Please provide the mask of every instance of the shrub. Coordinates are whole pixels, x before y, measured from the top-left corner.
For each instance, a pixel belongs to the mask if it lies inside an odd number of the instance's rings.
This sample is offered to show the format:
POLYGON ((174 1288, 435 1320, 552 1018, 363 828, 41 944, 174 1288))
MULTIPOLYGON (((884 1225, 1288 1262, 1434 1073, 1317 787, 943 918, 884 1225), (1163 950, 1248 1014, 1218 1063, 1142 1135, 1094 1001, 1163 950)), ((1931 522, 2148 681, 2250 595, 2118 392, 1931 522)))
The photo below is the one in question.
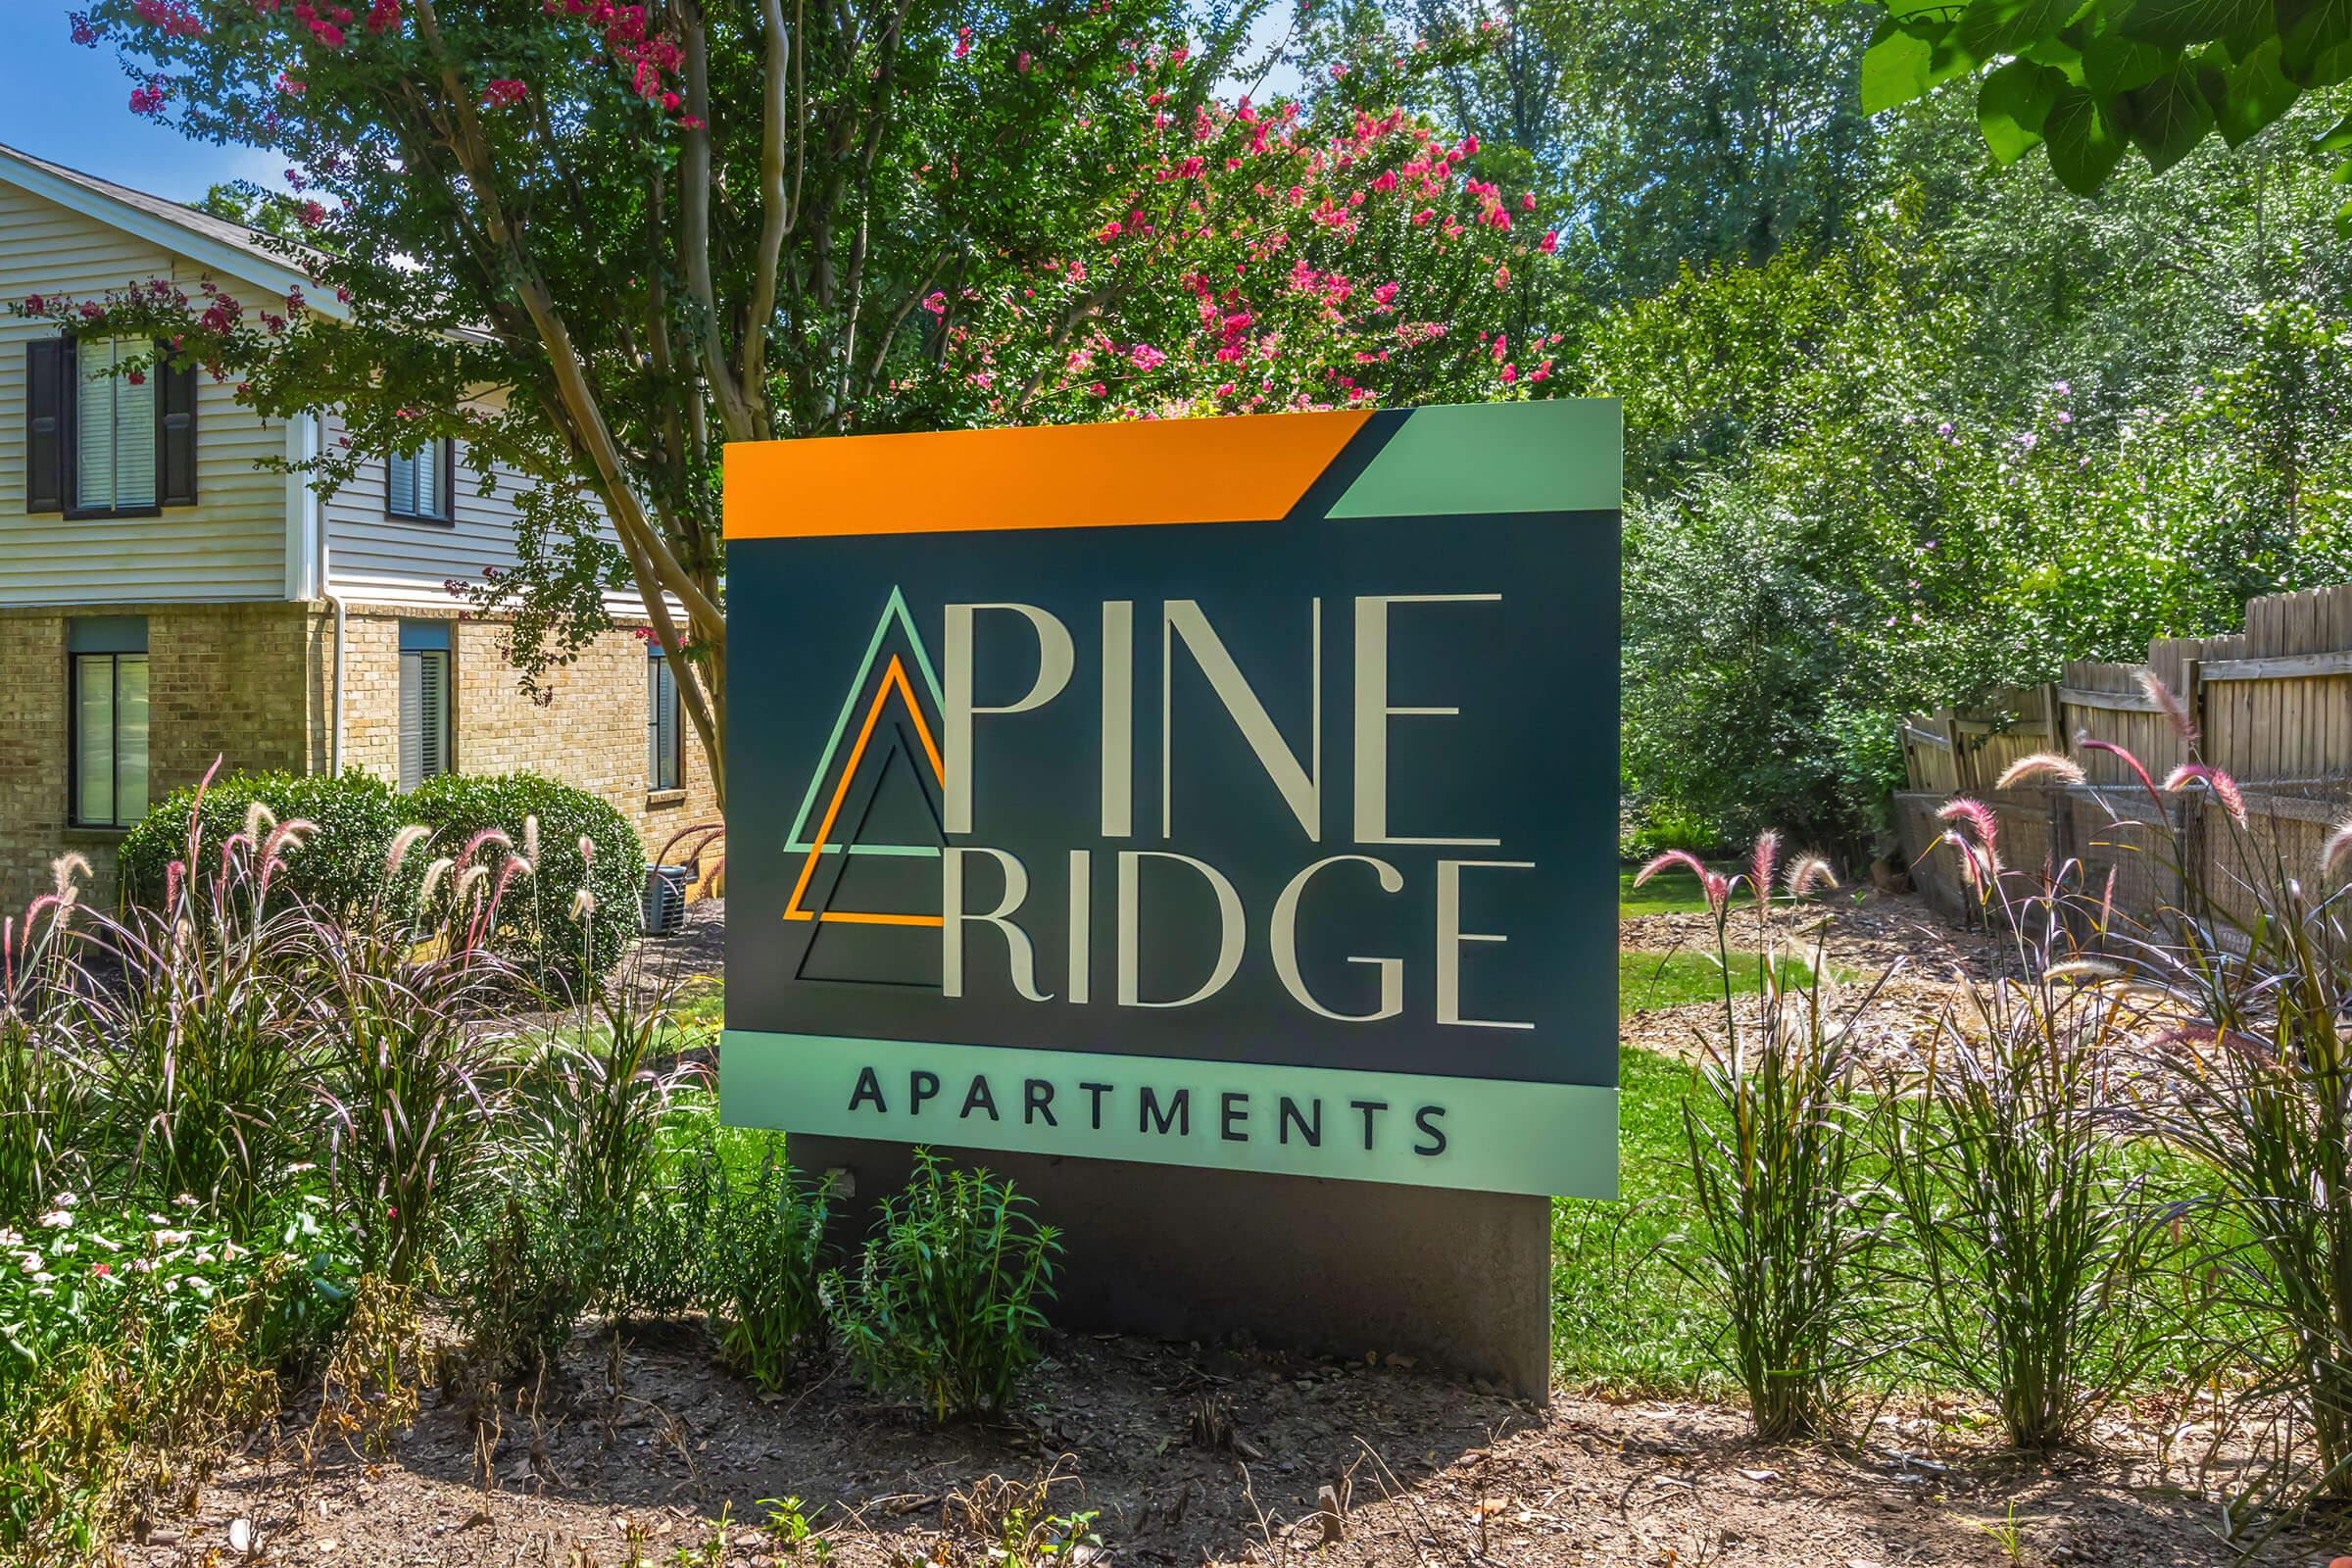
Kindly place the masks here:
POLYGON ((491 946, 535 976, 580 976, 584 958, 589 978, 600 979, 614 966, 639 928, 645 858, 637 834, 620 811, 588 792, 534 774, 488 776, 450 774, 427 779, 403 802, 411 820, 435 830, 435 852, 452 856, 487 831, 506 835, 508 852, 535 857, 528 886, 505 903, 491 946), (583 914, 576 896, 585 888, 590 896, 583 914), (581 840, 587 840, 593 855, 583 856, 581 840))
POLYGON ((702 1270, 702 1293, 724 1362, 766 1392, 782 1387, 808 1352, 823 1344, 825 1333, 821 1265, 831 1184, 805 1185, 770 1147, 756 1167, 729 1171, 712 1152, 710 1167, 716 1177, 713 1222, 708 1229, 702 1270))
POLYGON ((908 1186, 883 1202, 852 1289, 833 1284, 843 1342, 858 1374, 877 1392, 918 1394, 937 1419, 1001 1410, 1038 1354, 1037 1336, 1046 1324, 1039 1303, 1052 1298, 1058 1235, 1030 1214, 1031 1201, 984 1170, 968 1171, 945 1166, 928 1151, 918 1149, 908 1186))
MULTIPOLYGON (((1838 1382, 1864 1359, 1858 1329, 1870 1310, 1857 1266, 1876 1238, 1857 1203, 1857 1160, 1865 1135, 1848 1017, 1836 1015, 1818 937, 1803 984, 1794 985, 1768 919, 1779 841, 1770 833, 1759 841, 1746 873, 1727 879, 1682 852, 1669 852, 1643 867, 1638 882, 1676 862, 1697 873, 1713 911, 1718 958, 1730 972, 1733 901, 1744 886, 1755 906, 1761 951, 1752 956, 1761 1003, 1751 1024, 1727 990, 1722 1008, 1726 1044, 1710 1048, 1695 1094, 1685 1101, 1682 1119, 1702 1227, 1687 1271, 1728 1318, 1730 1367, 1746 1389, 1758 1437, 1774 1443, 1820 1432, 1832 1411, 1838 1382)), ((1798 898, 1828 876, 1820 861, 1808 857, 1790 863, 1784 891, 1798 898)))
POLYGON ((350 1256, 308 1204, 287 1224, 284 1246, 249 1250, 196 1218, 167 1219, 69 1200, 0 1236, 10 1265, 0 1269, 0 1562, 76 1561, 100 1554, 131 1504, 133 1467, 150 1446, 201 1449, 230 1425, 251 1424, 276 1408, 276 1367, 309 1359, 340 1329, 350 1298, 350 1256))
MULTIPOLYGON (((125 835, 119 852, 120 878, 125 900, 154 906, 165 900, 169 865, 187 857, 191 814, 200 799, 202 840, 218 847, 244 827, 250 808, 259 803, 279 822, 300 818, 317 826, 301 853, 289 856, 272 888, 290 901, 298 899, 332 916, 347 914, 368 902, 380 887, 387 849, 407 817, 393 786, 356 768, 337 775, 305 775, 280 771, 237 772, 172 792, 125 835)), ((196 858, 199 880, 209 885, 219 866, 209 856, 196 858)))

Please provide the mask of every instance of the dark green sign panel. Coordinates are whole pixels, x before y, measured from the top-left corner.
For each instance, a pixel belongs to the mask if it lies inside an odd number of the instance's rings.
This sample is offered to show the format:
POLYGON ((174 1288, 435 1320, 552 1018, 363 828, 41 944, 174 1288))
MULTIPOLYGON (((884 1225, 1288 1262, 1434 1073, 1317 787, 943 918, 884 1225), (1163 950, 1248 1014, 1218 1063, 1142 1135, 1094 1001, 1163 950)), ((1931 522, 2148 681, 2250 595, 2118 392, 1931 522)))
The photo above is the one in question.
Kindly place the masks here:
POLYGON ((1506 1192, 1612 1195, 1616 1176, 1616 855, 1620 424, 1614 401, 1559 402, 785 442, 728 448, 730 918, 720 1101, 728 1121, 808 1133, 1506 1192))

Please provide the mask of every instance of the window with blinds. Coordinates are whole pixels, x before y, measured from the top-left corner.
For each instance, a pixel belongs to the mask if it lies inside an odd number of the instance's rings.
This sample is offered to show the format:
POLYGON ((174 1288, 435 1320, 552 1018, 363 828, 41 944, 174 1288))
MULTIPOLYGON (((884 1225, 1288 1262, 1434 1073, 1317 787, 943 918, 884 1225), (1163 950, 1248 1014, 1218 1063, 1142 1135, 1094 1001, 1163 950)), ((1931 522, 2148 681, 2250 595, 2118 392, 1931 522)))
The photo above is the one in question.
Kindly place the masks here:
POLYGON ((387 513, 394 517, 444 522, 452 519, 451 497, 454 475, 454 447, 447 438, 428 442, 413 454, 393 453, 387 460, 387 513))
POLYGON ((75 346, 79 372, 75 410, 75 498, 77 510, 93 512, 141 510, 156 507, 158 492, 156 378, 150 372, 122 372, 124 363, 151 352, 149 346, 133 340, 82 339, 75 346))
POLYGON ((415 790, 424 779, 451 771, 451 660, 449 626, 446 621, 403 621, 400 631, 398 719, 398 788, 404 792, 415 790))
POLYGON ((75 617, 68 623, 70 696, 71 817, 78 826, 132 826, 145 816, 149 804, 149 668, 145 618, 137 616, 75 617))
POLYGON ((683 788, 682 745, 675 676, 661 649, 655 648, 649 661, 648 746, 648 789, 657 792, 683 788))

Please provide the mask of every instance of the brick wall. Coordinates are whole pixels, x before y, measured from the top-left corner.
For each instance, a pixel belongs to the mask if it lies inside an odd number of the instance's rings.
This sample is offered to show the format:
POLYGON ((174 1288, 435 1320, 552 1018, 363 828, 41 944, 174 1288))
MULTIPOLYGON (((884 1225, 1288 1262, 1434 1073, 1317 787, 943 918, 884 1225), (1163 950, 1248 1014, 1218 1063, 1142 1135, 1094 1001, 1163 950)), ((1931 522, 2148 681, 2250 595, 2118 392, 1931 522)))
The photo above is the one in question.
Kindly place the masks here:
MULTIPOLYGON (((137 607, 147 619, 150 674, 150 793, 153 800, 199 779, 219 756, 224 768, 302 768, 309 754, 305 732, 317 729, 322 694, 312 676, 318 647, 318 620, 296 604, 137 607)), ((74 615, 123 613, 123 606, 31 610, 0 612, 0 910, 14 910, 49 880, 50 860, 69 848, 88 858, 98 875, 98 896, 110 900, 117 830, 76 828, 69 822, 67 620, 74 615)))
MULTIPOLYGON (((452 620, 453 624, 453 760, 458 770, 480 773, 536 771, 581 786, 608 800, 638 828, 650 857, 678 829, 718 817, 709 766, 687 725, 684 789, 655 795, 647 786, 647 647, 626 629, 606 633, 548 680, 550 699, 538 706, 522 693, 505 661, 503 625, 428 611, 389 612, 355 606, 346 619, 344 762, 393 779, 397 770, 398 626, 403 618, 452 620)), ((243 768, 327 769, 333 664, 332 612, 322 605, 148 606, 153 799, 197 780, 220 755, 225 770, 243 768)), ((122 607, 0 612, 0 910, 15 910, 49 880, 49 862, 64 849, 79 850, 99 870, 98 898, 111 901, 113 850, 120 833, 73 828, 68 822, 66 619, 79 613, 121 613, 122 607)))
POLYGON ((353 610, 347 624, 345 763, 396 778, 399 625, 403 619, 452 621, 452 762, 456 771, 483 774, 534 771, 580 786, 610 802, 638 828, 650 858, 680 828, 718 818, 709 766, 681 710, 680 723, 686 728, 683 789, 656 794, 648 788, 648 650, 631 631, 614 629, 596 638, 572 663, 546 676, 544 705, 526 696, 506 660, 504 623, 460 617, 455 612, 353 610))

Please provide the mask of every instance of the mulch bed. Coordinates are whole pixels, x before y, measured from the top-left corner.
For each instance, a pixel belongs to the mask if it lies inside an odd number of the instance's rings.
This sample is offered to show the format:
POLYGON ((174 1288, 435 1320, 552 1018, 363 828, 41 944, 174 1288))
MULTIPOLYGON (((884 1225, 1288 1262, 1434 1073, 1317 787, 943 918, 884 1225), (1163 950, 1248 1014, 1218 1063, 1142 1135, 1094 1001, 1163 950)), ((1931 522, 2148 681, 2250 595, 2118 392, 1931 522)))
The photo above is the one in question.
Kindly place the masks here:
MULTIPOLYGON (((1000 1424, 934 1426, 908 1405, 873 1398, 839 1371, 767 1397, 713 1366, 699 1330, 671 1328, 624 1342, 617 1389, 609 1334, 582 1337, 535 1406, 503 1399, 494 1425, 456 1402, 428 1409, 389 1462, 368 1462, 331 1444, 301 1466, 299 1410, 159 1516, 123 1561, 172 1568, 229 1562, 231 1521, 245 1520, 258 1562, 411 1565, 779 1564, 798 1561, 760 1531, 762 1498, 798 1496, 841 1565, 987 1565, 1002 1508, 1042 1489, 1051 1512, 1096 1511, 1104 1552, 1075 1560, 1146 1564, 1320 1561, 1338 1564, 1753 1564, 1768 1568, 1989 1564, 2011 1560, 1995 1535, 2015 1525, 2027 1564, 2225 1564, 2238 1559, 2215 1532, 2221 1515, 2184 1467, 2127 1450, 2030 1459, 2002 1451, 1936 1411, 1882 1417, 1865 1443, 1766 1448, 1753 1445, 1738 1412, 1687 1402, 1608 1402, 1567 1396, 1542 1411, 1420 1369, 1160 1344, 1120 1336, 1058 1338, 1026 1388, 1028 1403, 1000 1424), (707 1555, 728 1503, 733 1507, 716 1555, 707 1555)), ((2297 1547, 2274 1561, 2325 1560, 2297 1547)))

